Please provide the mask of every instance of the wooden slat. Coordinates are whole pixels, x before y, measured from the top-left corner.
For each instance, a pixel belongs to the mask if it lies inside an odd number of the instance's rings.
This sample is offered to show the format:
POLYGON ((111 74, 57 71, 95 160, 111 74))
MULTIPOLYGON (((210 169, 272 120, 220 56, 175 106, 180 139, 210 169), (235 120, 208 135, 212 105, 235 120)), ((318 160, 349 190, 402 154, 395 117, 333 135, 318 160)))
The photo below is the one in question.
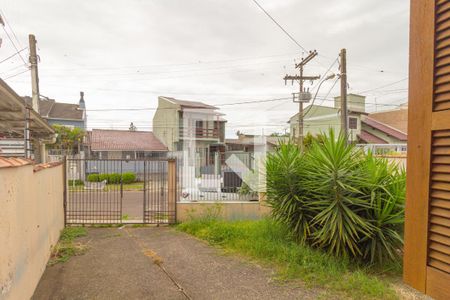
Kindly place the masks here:
MULTIPOLYGON (((435 84, 437 86, 450 82, 450 74, 443 74, 445 75, 438 76, 436 77, 435 84)), ((443 69, 449 66, 449 65, 442 67, 443 69)), ((450 48, 445 48, 449 50, 447 51, 450 52, 450 48)), ((450 54, 446 54, 446 55, 450 55, 450 54)))
POLYGON ((430 242, 430 246, 429 247, 434 250, 445 254, 448 255, 450 255, 450 246, 442 243, 432 242, 430 242))
MULTIPOLYGON (((450 273, 450 265, 439 260, 433 259, 429 259, 428 265, 433 267, 442 272, 449 273, 450 273)), ((428 294, 428 289, 427 292, 428 294)))
POLYGON ((437 111, 432 113, 431 122, 431 130, 435 131, 436 130, 448 130, 450 127, 450 110, 445 110, 441 111, 437 111))
POLYGON ((450 146, 450 137, 435 137, 433 140, 433 145, 436 146, 450 146))
POLYGON ((438 49, 439 50, 447 47, 450 46, 450 39, 448 39, 446 40, 438 41, 436 45, 436 49, 438 49))
POLYGON ((448 191, 450 192, 450 184, 445 182, 432 182, 431 187, 433 190, 437 190, 448 191))
POLYGON ((450 194, 449 192, 441 191, 431 191, 431 197, 434 198, 445 200, 450 200, 450 194))
POLYGON ((446 174, 436 173, 431 175, 431 180, 436 181, 446 182, 450 183, 450 174, 446 174))
POLYGON ((432 215, 430 219, 430 221, 431 223, 443 226, 450 227, 450 218, 446 217, 436 216, 437 215, 432 215))
POLYGON ((439 14, 441 14, 448 10, 450 10, 450 2, 443 2, 442 4, 437 6, 436 12, 439 14))
POLYGON ((437 23, 441 23, 448 22, 448 19, 450 19, 450 11, 447 11, 437 15, 436 17, 436 21, 437 23))
POLYGON ((432 198, 430 203, 431 203, 430 205, 434 207, 438 207, 448 209, 450 210, 450 201, 448 200, 438 199, 432 198))
MULTIPOLYGON (((442 77, 446 77, 444 76, 450 74, 450 66, 442 66, 444 67, 437 68, 436 71, 436 76, 442 77)), ((450 51, 450 47, 448 47, 441 50, 443 51, 445 49, 449 49, 450 51)))
POLYGON ((450 169, 448 165, 442 164, 433 164, 432 167, 431 171, 434 173, 450 173, 450 169))
POLYGON ((450 164, 450 156, 434 156, 432 159, 432 163, 435 164, 448 164, 446 165, 450 164))
POLYGON ((450 130, 435 130, 437 131, 433 131, 433 137, 450 137, 450 130))
POLYGON ((438 251, 432 250, 430 250, 429 253, 429 257, 433 259, 438 260, 444 263, 448 264, 449 270, 450 268, 450 256, 438 251))
POLYGON ((450 155, 450 146, 446 147, 436 147, 432 150, 432 154, 439 155, 450 155))
POLYGON ((435 111, 437 111, 450 110, 450 101, 448 102, 435 103, 434 108, 435 111))
POLYGON ((449 210, 442 208, 436 207, 432 207, 430 213, 431 215, 436 216, 440 216, 445 218, 449 218, 450 220, 450 210, 449 210))
POLYGON ((436 233, 443 235, 447 237, 450 237, 450 228, 434 224, 431 224, 430 227, 430 231, 436 233))
MULTIPOLYGON (((435 93, 437 94, 449 92, 450 90, 450 83, 444 83, 446 84, 437 85, 435 89, 435 93)), ((450 57, 447 58, 438 60, 443 66, 444 62, 446 64, 450 64, 450 57)))
POLYGON ((433 233, 431 233, 429 238, 430 240, 431 241, 447 245, 450 245, 450 238, 439 234, 433 233))

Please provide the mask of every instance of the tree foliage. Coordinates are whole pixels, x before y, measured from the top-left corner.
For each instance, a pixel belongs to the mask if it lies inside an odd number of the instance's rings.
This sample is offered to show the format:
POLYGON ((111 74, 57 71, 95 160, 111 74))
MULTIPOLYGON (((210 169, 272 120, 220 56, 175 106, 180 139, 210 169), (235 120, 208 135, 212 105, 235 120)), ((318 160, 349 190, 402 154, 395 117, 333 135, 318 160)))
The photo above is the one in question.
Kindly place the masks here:
POLYGON ((54 144, 50 144, 47 146, 51 149, 55 149, 64 150, 69 153, 73 153, 73 151, 77 149, 79 145, 82 145, 84 136, 85 136, 85 131, 77 127, 73 128, 61 125, 51 125, 55 129, 56 135, 56 141, 54 144))

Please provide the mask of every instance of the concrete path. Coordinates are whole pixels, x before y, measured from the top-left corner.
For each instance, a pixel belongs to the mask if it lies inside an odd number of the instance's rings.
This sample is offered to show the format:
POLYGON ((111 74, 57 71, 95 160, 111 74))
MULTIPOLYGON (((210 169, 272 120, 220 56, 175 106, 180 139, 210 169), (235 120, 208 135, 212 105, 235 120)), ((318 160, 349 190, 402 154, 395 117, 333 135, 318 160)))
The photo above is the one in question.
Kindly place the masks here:
POLYGON ((315 291, 292 285, 283 285, 273 281, 273 275, 271 271, 237 258, 221 254, 220 250, 215 249, 192 237, 168 227, 155 227, 133 228, 127 227, 122 229, 114 228, 90 228, 87 235, 77 241, 88 244, 89 250, 84 255, 73 257, 67 262, 58 264, 47 268, 33 296, 34 300, 47 299, 313 299, 318 295, 315 291))

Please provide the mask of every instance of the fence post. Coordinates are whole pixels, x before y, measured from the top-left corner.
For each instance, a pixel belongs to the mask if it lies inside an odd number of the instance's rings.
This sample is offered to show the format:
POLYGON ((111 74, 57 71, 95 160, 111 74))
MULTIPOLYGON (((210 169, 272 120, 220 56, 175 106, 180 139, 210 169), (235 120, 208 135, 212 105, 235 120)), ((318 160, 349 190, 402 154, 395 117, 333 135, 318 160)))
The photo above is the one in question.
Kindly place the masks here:
POLYGON ((68 187, 67 172, 68 168, 67 159, 68 161, 67 156, 64 156, 62 172, 64 173, 62 175, 64 187, 63 188, 63 204, 64 222, 64 226, 66 226, 67 222, 67 201, 68 187))
POLYGON ((168 162, 168 175, 167 173, 168 179, 168 219, 170 224, 176 223, 176 194, 177 196, 176 189, 176 160, 174 159, 169 159, 168 162))

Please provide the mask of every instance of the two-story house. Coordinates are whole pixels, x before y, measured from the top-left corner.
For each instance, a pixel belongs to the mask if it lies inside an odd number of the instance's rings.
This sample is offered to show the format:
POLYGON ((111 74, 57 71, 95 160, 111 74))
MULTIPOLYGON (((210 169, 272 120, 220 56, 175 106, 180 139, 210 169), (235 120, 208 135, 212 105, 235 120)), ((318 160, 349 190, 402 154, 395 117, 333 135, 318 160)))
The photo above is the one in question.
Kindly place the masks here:
MULTIPOLYGON (((329 128, 333 128, 335 132, 339 132, 341 127, 340 110, 340 97, 334 97, 334 107, 318 105, 312 105, 308 106, 304 109, 303 128, 303 136, 305 136, 309 133, 315 136, 320 133, 324 133, 328 132, 329 128)), ((358 141, 361 132, 362 124, 362 120, 367 113, 365 111, 365 96, 353 94, 348 94, 348 115, 349 141, 358 141)), ((299 115, 298 113, 291 117, 289 121, 291 138, 297 138, 299 130, 299 115)))
POLYGON ((160 96, 158 99, 158 107, 153 118, 153 132, 158 139, 167 147, 169 151, 181 151, 187 153, 189 160, 195 160, 197 165, 203 166, 213 163, 216 153, 222 154, 225 150, 225 125, 226 121, 216 107, 201 102, 181 100, 169 97, 160 96))
MULTIPOLYGON (((80 91, 80 98, 78 104, 74 104, 68 103, 57 102, 53 99, 47 98, 41 98, 39 101, 39 114, 51 125, 61 125, 73 128, 73 127, 77 127, 86 130, 86 107, 84 97, 84 93, 80 91)), ((24 99, 27 104, 31 105, 31 97, 27 96, 24 99)))

